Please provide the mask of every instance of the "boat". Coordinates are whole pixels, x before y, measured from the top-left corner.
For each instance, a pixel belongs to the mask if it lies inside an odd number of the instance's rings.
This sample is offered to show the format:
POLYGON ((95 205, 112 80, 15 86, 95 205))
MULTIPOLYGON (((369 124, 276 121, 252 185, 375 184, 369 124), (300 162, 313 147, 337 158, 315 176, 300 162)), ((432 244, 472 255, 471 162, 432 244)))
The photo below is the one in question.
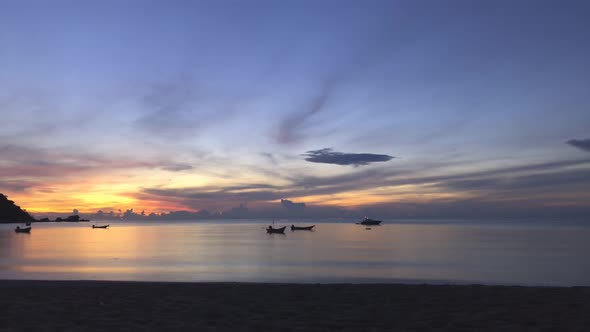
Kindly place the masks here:
POLYGON ((382 221, 381 220, 377 220, 371 219, 367 217, 366 217, 360 222, 356 224, 365 225, 380 225, 382 221))
POLYGON ((21 228, 22 227, 18 226, 13 230, 17 233, 30 233, 31 229, 30 225, 29 227, 25 227, 21 228))
POLYGON ((308 226, 299 226, 291 225, 291 229, 292 231, 299 230, 305 230, 312 231, 315 226, 316 225, 308 226))
POLYGON ((111 225, 108 224, 106 225, 92 225, 93 230, 95 228, 107 229, 105 228, 107 228, 111 225))
POLYGON ((286 226, 284 226, 280 228, 273 228, 272 226, 268 226, 268 228, 266 228, 267 233, 271 234, 272 233, 277 233, 284 234, 284 233, 286 226))

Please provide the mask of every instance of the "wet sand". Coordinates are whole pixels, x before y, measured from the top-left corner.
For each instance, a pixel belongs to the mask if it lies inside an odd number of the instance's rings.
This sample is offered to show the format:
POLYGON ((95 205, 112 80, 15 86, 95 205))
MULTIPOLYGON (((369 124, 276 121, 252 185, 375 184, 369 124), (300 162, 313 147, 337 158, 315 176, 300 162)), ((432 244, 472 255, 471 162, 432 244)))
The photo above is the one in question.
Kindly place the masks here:
POLYGON ((157 331, 179 331, 184 330, 217 331, 429 331, 587 331, 590 327, 590 288, 521 287, 456 285, 340 284, 309 285, 303 284, 194 283, 111 282, 93 281, 0 281, 0 331, 157 331))

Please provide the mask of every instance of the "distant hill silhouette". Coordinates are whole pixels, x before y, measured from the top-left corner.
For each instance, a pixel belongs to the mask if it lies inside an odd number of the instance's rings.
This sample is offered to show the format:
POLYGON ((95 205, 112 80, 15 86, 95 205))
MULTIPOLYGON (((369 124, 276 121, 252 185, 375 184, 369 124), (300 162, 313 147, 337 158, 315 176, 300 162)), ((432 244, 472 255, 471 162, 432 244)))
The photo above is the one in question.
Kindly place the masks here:
POLYGON ((0 223, 15 223, 20 222, 35 221, 35 219, 25 211, 20 208, 19 206, 15 205, 14 201, 8 200, 7 196, 0 193, 0 223))

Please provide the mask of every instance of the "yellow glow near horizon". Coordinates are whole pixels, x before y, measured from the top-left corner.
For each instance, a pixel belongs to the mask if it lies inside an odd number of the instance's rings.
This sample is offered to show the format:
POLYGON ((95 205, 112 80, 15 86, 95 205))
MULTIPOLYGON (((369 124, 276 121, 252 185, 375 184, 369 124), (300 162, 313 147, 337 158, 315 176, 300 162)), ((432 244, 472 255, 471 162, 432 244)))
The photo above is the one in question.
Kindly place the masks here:
POLYGON ((137 170, 133 172, 123 171, 106 174, 92 174, 82 177, 57 179, 48 181, 37 189, 24 192, 5 193, 21 207, 32 213, 44 213, 48 212, 65 213, 71 213, 74 208, 83 213, 94 213, 100 209, 115 210, 124 210, 133 208, 137 211, 146 210, 146 213, 168 211, 172 209, 187 209, 177 204, 163 203, 151 201, 141 201, 134 197, 135 193, 139 193, 144 188, 157 188, 164 184, 168 188, 188 186, 195 187, 206 186, 215 183, 215 179, 192 173, 171 173, 167 171, 153 170, 137 170))
MULTIPOLYGON (((142 173, 125 183, 123 176, 108 179, 108 184, 104 179, 98 178, 90 180, 86 183, 65 183, 55 192, 37 192, 33 194, 19 193, 9 196, 24 208, 33 213, 55 212, 60 213, 70 213, 73 209, 77 209, 82 213, 93 213, 101 209, 108 211, 126 210, 132 208, 137 212, 144 211, 148 214, 152 212, 160 213, 175 210, 186 210, 195 211, 195 208, 187 207, 175 202, 144 199, 140 200, 134 197, 134 193, 138 193, 145 187, 157 187, 157 183, 162 183, 162 177, 150 176, 142 173)), ((456 199, 469 197, 464 193, 456 193, 442 192, 432 184, 406 185, 381 187, 362 190, 356 190, 331 194, 294 197, 288 197, 292 200, 314 205, 333 206, 344 208, 353 208, 377 204, 404 202, 426 203, 443 199, 456 199)), ((159 188, 166 189, 182 188, 181 184, 195 188, 201 187, 205 190, 227 186, 235 185, 234 179, 217 179, 191 174, 183 174, 168 182, 169 186, 159 188)), ((167 173, 158 175, 171 176, 167 173)), ((275 201, 267 203, 275 204, 275 201)), ((229 205, 225 208, 233 207, 229 205)), ((209 207, 204 206, 199 209, 209 207)))
POLYGON ((403 186, 383 187, 372 189, 345 192, 327 195, 320 195, 297 197, 293 199, 299 201, 303 201, 310 204, 325 205, 329 205, 354 208, 356 207, 384 203, 392 203, 410 201, 417 203, 425 203, 442 199, 451 199, 466 198, 468 195, 461 193, 454 193, 433 191, 428 185, 401 185, 403 186))
MULTIPOLYGON (((219 204, 211 206, 193 206, 181 197, 141 194, 145 188, 154 188, 175 191, 192 190, 203 193, 221 191, 227 188, 245 185, 244 189, 237 189, 231 192, 250 193, 268 189, 257 186, 248 189, 248 184, 264 184, 273 185, 289 194, 289 184, 286 179, 268 177, 268 175, 245 170, 241 172, 233 166, 227 169, 181 172, 173 172, 156 169, 144 169, 131 172, 126 170, 55 179, 24 192, 5 193, 19 205, 38 216, 48 212, 69 213, 76 209, 83 213, 94 213, 100 209, 105 212, 132 209, 136 212, 157 213, 181 210, 196 211, 203 209, 218 211, 230 209, 238 205, 234 194, 232 202, 220 200, 219 204)), ((352 208, 391 203, 410 203, 426 204, 431 202, 460 200, 475 197, 480 194, 476 191, 448 191, 441 183, 428 183, 388 186, 378 186, 367 189, 355 189, 327 194, 291 196, 283 197, 293 201, 319 206, 332 206, 342 208, 352 208)), ((280 206, 279 200, 261 201, 246 201, 249 196, 245 194, 245 201, 253 208, 267 209, 280 206)), ((556 197, 554 192, 529 195, 528 199, 536 197, 555 206, 563 205, 563 200, 551 201, 556 197)), ((585 195, 573 195, 567 199, 570 205, 582 204, 585 195)), ((560 197, 567 198, 562 192, 560 197)), ((503 197, 496 197, 500 202, 503 197)))

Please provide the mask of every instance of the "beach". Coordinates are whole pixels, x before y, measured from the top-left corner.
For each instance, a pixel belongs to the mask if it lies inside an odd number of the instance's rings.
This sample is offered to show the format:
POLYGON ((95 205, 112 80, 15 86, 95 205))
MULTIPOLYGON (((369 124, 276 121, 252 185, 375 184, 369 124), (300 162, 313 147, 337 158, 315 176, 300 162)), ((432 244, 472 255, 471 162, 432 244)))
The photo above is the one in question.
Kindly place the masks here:
POLYGON ((536 287, 457 285, 348 284, 274 284, 252 283, 193 283, 82 281, 21 281, 5 280, 0 282, 0 331, 102 331, 110 329, 120 331, 191 330, 214 331, 329 331, 424 331, 428 330, 451 331, 537 331, 541 330, 584 331, 590 326, 590 287, 536 287))

